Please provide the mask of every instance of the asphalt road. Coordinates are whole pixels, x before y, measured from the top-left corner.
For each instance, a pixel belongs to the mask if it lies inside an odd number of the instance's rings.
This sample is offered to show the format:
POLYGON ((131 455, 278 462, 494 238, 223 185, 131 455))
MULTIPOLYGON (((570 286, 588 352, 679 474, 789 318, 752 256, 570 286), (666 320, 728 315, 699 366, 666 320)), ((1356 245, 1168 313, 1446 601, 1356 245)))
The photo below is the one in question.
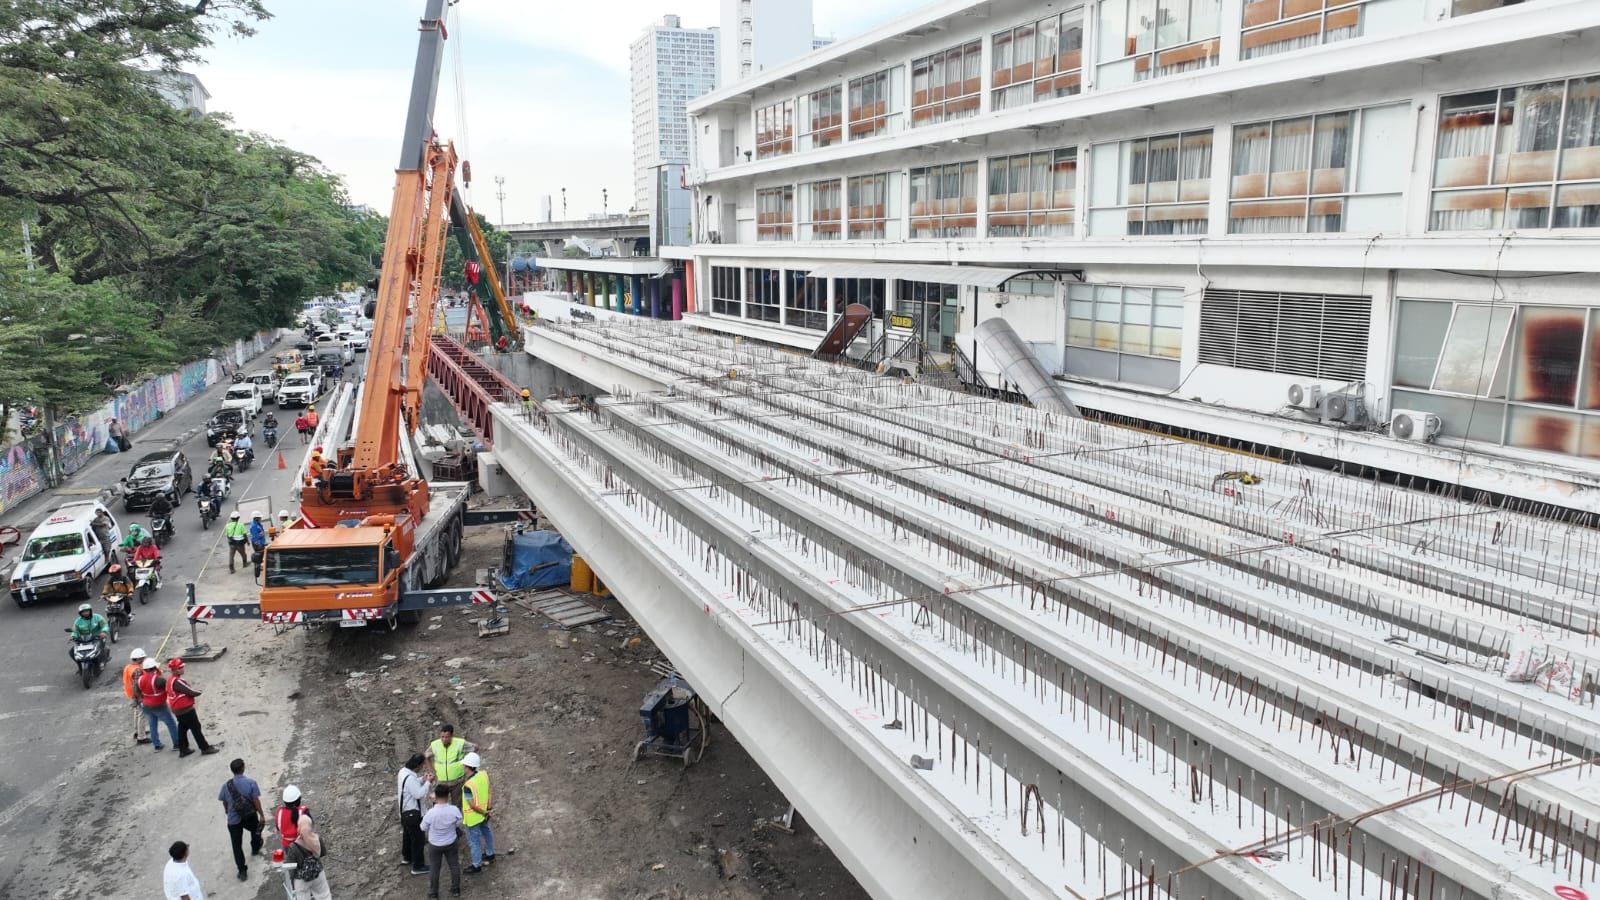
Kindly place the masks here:
MULTIPOLYGON (((85 896, 46 886, 60 884, 61 864, 99 857, 106 828, 117 833, 150 825, 124 816, 132 793, 122 776, 151 765, 151 747, 132 743, 133 716, 121 689, 120 673, 132 648, 141 647, 165 660, 190 645, 189 627, 182 614, 185 583, 193 582, 201 601, 245 600, 254 593, 253 575, 247 568, 230 575, 221 527, 228 511, 237 507, 247 521, 255 510, 270 515, 289 505, 290 478, 304 449, 292 429, 293 412, 278 413, 288 470, 276 469, 277 451, 268 451, 256 429, 257 463, 237 477, 222 518, 203 531, 192 494, 185 497, 175 516, 176 535, 163 550, 163 587, 146 606, 135 605, 134 620, 113 648, 111 667, 90 690, 83 689, 69 656, 65 633, 79 601, 47 601, 25 609, 0 600, 0 633, 6 637, 5 663, 0 669, 0 813, 0 897, 85 896), (46 834, 71 835, 79 847, 59 847, 46 834), (53 858, 57 879, 40 870, 40 863, 53 858), (69 810, 83 821, 62 822, 69 810)), ((140 455, 164 441, 179 441, 196 473, 203 470, 210 453, 203 425, 218 408, 229 381, 224 380, 137 434, 130 453, 98 456, 48 503, 33 503, 14 524, 26 528, 60 505, 116 483, 140 455)), ((124 529, 134 520, 149 528, 148 512, 126 513, 118 502, 113 509, 124 529)), ((113 862, 104 879, 91 882, 101 890, 115 885, 115 861, 96 859, 97 863, 113 862)), ((214 742, 230 735, 208 723, 208 735, 214 742)), ((205 678, 206 667, 223 663, 191 665, 190 675, 205 678)), ((161 764, 179 766, 170 745, 161 764)), ((135 891, 114 889, 99 896, 134 896, 135 891)))

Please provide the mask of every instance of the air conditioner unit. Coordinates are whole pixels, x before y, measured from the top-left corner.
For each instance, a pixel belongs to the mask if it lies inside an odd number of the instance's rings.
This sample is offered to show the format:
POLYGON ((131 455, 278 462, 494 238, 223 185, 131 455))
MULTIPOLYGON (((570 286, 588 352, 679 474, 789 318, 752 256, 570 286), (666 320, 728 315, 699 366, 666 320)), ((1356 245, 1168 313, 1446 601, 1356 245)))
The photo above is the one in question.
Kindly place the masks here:
POLYGON ((1389 428, 1390 434, 1397 439, 1424 442, 1432 442, 1442 430, 1442 419, 1435 413, 1400 409, 1392 412, 1389 428))
POLYGON ((1320 408, 1324 391, 1320 384, 1290 384, 1287 395, 1289 406, 1300 409, 1316 410, 1320 408))
POLYGON ((1335 393, 1323 396, 1320 411, 1320 418, 1325 422, 1337 422, 1345 424, 1363 424, 1366 420, 1366 412, 1363 399, 1355 394, 1335 393))

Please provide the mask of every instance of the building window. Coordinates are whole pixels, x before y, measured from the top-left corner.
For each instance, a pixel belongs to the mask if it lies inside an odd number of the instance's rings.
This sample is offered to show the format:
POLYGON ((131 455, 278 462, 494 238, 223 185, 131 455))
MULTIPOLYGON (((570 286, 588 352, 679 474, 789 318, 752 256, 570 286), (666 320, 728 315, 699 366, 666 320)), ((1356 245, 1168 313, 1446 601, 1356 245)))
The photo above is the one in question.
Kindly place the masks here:
POLYGON ((1408 106, 1400 104, 1377 108, 1321 114, 1234 126, 1229 232, 1246 234, 1277 233, 1317 233, 1390 230, 1402 224, 1401 194, 1406 174, 1402 147, 1410 126, 1408 106))
POLYGON ((1520 4, 1525 0, 1453 0, 1451 11, 1451 16, 1460 16, 1520 4))
POLYGON ((955 238, 976 236, 976 220, 978 185, 978 165, 976 161, 910 169, 911 238, 955 238))
POLYGON ((761 268, 745 268, 746 290, 746 319, 776 323, 780 321, 781 270, 761 268))
POLYGON ((807 271, 787 271, 789 279, 789 289, 786 301, 786 325, 825 332, 831 322, 827 302, 826 279, 810 279, 807 271))
POLYGON ((1212 132, 1204 131, 1159 136, 1094 146, 1092 158, 1090 232, 1095 235, 1190 235, 1207 233, 1211 172, 1212 132))
POLYGON ((848 235, 851 240, 900 240, 899 199, 899 181, 893 172, 850 177, 847 182, 848 235))
POLYGON ((839 85, 807 94, 806 110, 808 129, 801 139, 801 148, 806 149, 826 147, 843 142, 843 114, 842 89, 839 85))
POLYGON ((881 318, 885 312, 885 301, 886 295, 885 280, 877 278, 834 278, 836 303, 841 310, 851 304, 859 304, 867 307, 875 318, 881 318))
POLYGON ((1241 40, 1241 58, 1248 59, 1283 53, 1360 36, 1364 19, 1368 14, 1368 6, 1375 8, 1386 4, 1386 0, 1246 0, 1243 10, 1243 32, 1241 40))
POLYGON ((1197 71, 1217 64, 1220 44, 1222 0, 1102 0, 1098 23, 1100 59, 1108 61, 1098 65, 1099 87, 1105 88, 1171 75, 1197 71))
POLYGON ((1068 312, 1066 342, 1069 348, 1062 363, 1066 374, 1167 388, 1177 386, 1183 321, 1183 290, 1176 288, 1166 288, 1071 283, 1066 286, 1068 312))
POLYGON ((739 290, 740 286, 740 271, 738 267, 728 266, 711 266, 711 283, 712 313, 737 317, 741 315, 739 290))
POLYGON ((849 81, 848 89, 849 109, 848 137, 852 140, 898 131, 904 103, 903 73, 899 66, 849 81))
POLYGON ((1391 408, 1431 412, 1440 416, 1444 436, 1600 459, 1600 308, 1451 302, 1399 299, 1391 408))
POLYGON ((1451 96, 1441 99, 1430 225, 1431 230, 1446 231, 1600 227, 1600 75, 1451 96))
POLYGON ((974 116, 980 108, 981 78, 981 42, 976 40, 912 61, 912 96, 911 123, 913 127, 974 116))
POLYGON ((794 209, 794 188, 790 185, 757 191, 757 241, 784 241, 793 239, 794 209))
POLYGON ((839 240, 841 236, 842 222, 841 212, 842 188, 840 179, 831 179, 801 185, 799 200, 799 239, 803 241, 839 240))
POLYGON ((1078 94, 1081 90, 1081 78, 1083 35, 1083 8, 1078 8, 997 33, 992 36, 992 107, 997 110, 1027 105, 1036 101, 1078 94))
POLYGON ((756 155, 759 160, 793 153, 795 100, 789 99, 757 110, 755 114, 756 130, 756 155))
POLYGON ((988 210, 988 233, 989 237, 1071 236, 1073 232, 1077 173, 1077 152, 1074 147, 991 159, 989 163, 988 210))
POLYGON ((1365 380, 1372 299, 1365 296, 1207 289, 1202 298, 1198 362, 1303 377, 1345 381, 1365 380))

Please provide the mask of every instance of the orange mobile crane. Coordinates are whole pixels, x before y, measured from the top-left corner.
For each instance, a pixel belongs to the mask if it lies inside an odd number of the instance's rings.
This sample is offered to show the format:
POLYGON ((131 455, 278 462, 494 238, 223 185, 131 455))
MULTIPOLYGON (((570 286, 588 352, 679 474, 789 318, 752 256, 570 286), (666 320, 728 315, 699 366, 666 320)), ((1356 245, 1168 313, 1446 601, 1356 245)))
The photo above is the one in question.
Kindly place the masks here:
POLYGON ((417 428, 446 234, 451 215, 458 158, 453 145, 435 138, 432 116, 446 32, 446 0, 426 0, 410 101, 375 303, 366 378, 351 443, 331 449, 325 468, 302 489, 302 519, 266 546, 259 604, 190 604, 190 619, 259 617, 273 623, 361 625, 413 617, 423 609, 452 604, 493 602, 492 592, 480 589, 427 590, 443 582, 460 557, 463 526, 517 519, 521 511, 468 512, 469 484, 431 484, 407 468, 401 446, 417 428))

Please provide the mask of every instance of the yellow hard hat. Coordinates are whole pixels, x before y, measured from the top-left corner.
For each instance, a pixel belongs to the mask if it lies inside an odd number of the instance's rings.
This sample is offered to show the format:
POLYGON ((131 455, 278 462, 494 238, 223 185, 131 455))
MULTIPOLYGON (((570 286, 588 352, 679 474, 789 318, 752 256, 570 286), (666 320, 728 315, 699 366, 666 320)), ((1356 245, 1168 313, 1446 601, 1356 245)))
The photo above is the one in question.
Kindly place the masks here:
POLYGON ((521 389, 521 395, 523 398, 527 398, 531 397, 531 391, 527 389, 521 389))

